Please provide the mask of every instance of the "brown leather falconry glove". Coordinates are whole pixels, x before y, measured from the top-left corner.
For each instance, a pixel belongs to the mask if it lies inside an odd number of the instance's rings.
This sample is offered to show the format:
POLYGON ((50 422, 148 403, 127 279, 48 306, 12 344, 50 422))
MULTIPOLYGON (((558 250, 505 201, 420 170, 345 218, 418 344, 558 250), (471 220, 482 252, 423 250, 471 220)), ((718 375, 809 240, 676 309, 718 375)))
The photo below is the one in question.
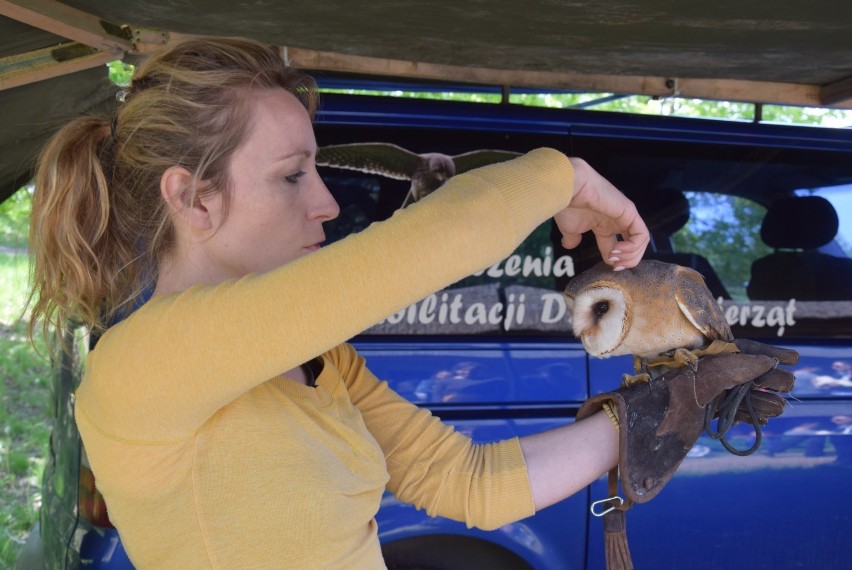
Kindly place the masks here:
POLYGON ((789 392, 793 385, 793 376, 789 371, 776 368, 779 363, 792 364, 797 360, 798 353, 749 341, 735 341, 741 353, 725 353, 698 358, 697 364, 672 370, 657 378, 592 397, 583 404, 577 414, 578 421, 598 411, 606 404, 610 406, 618 421, 620 434, 619 466, 623 491, 632 502, 646 502, 656 496, 669 480, 705 428, 705 416, 714 416, 726 397, 738 390, 749 393, 753 414, 748 413, 746 398, 741 396, 734 406, 733 422, 742 420, 762 425, 783 411, 785 400, 777 392, 789 392))
POLYGON ((638 382, 591 398, 582 405, 576 416, 579 420, 605 408, 619 428, 619 465, 609 473, 609 498, 596 502, 610 505, 602 512, 592 511, 598 516, 603 515, 606 566, 608 570, 631 570, 633 566, 627 541, 625 512, 633 502, 646 502, 655 497, 670 479, 688 452, 705 429, 731 452, 740 455, 751 453, 760 445, 760 426, 783 412, 786 402, 780 394, 793 390, 794 377, 789 371, 777 368, 778 364, 796 364, 799 353, 751 341, 737 340, 735 352, 731 345, 722 346, 722 352, 700 357, 686 366, 670 370, 646 383, 638 382), (726 431, 740 420, 755 426, 756 439, 752 449, 741 451, 729 445, 725 438, 726 431), (617 478, 619 470, 622 489, 629 501, 624 502, 617 495, 617 478), (711 431, 709 422, 718 417, 717 432, 711 431))
MULTIPOLYGON (((794 377, 789 371, 779 368, 774 368, 755 379, 752 385, 743 385, 742 389, 731 390, 719 396, 714 403, 712 417, 718 417, 718 428, 715 433, 711 431, 709 425, 705 426, 710 436, 714 437, 736 423, 745 422, 756 426, 759 432, 759 427, 766 424, 769 418, 780 416, 787 402, 779 393, 788 393, 793 389, 794 377), (737 405, 732 415, 734 401, 737 405), (749 406, 753 408, 749 413, 749 406), (725 405, 726 400, 729 404, 725 405)), ((775 358, 781 365, 795 365, 798 361, 799 355, 796 351, 773 346, 746 339, 738 339, 733 342, 742 354, 761 355, 775 358)), ((760 444, 759 437, 755 442, 755 448, 760 444)), ((722 443, 731 451, 723 438, 722 443)), ((706 420, 712 419, 709 412, 706 420)))

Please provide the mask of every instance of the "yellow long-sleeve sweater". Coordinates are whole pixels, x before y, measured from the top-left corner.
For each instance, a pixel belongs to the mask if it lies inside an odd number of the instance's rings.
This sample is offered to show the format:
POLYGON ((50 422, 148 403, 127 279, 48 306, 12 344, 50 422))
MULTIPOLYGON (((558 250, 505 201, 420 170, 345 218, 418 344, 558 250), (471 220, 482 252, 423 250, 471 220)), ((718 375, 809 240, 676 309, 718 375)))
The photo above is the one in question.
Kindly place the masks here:
POLYGON ((368 371, 364 362, 345 341, 388 315, 461 278, 506 257, 532 229, 570 202, 573 175, 569 161, 558 152, 541 148, 521 158, 457 176, 435 194, 360 233, 271 272, 155 298, 105 334, 89 356, 76 400, 77 421, 97 482, 132 561, 140 568, 383 568, 374 517, 384 488, 429 512, 490 529, 535 512, 524 461, 517 439, 479 446, 400 397, 368 371), (283 378, 280 374, 319 355, 323 368, 314 389, 283 378))

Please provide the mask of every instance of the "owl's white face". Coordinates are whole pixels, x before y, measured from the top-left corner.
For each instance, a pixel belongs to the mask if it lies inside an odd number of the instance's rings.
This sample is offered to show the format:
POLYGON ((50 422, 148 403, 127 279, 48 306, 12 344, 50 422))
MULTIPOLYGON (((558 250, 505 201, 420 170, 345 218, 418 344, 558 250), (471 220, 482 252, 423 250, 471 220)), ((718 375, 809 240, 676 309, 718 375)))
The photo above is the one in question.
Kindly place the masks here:
POLYGON ((691 269, 672 264, 646 260, 633 268, 618 272, 601 262, 570 280, 565 291, 565 297, 573 314, 573 331, 589 354, 602 358, 618 355, 632 355, 643 358, 652 358, 677 348, 695 349, 706 345, 713 340, 732 340, 733 336, 722 313, 700 274, 691 269))
POLYGON ((586 288, 574 298, 566 297, 568 305, 573 314, 573 331, 575 336, 581 340, 586 351, 591 355, 602 358, 619 355, 631 354, 631 350, 624 342, 625 337, 630 328, 630 322, 632 314, 629 296, 621 290, 608 286, 586 288))

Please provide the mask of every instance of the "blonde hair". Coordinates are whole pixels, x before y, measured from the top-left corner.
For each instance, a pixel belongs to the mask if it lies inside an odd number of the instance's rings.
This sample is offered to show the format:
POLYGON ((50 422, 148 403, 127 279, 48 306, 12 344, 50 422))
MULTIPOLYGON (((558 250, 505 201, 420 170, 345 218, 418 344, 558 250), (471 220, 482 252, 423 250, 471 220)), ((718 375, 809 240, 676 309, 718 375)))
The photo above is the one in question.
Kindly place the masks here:
POLYGON ((286 66, 275 48, 251 40, 230 38, 199 38, 185 41, 149 58, 137 69, 114 118, 80 117, 60 129, 43 149, 37 164, 29 240, 32 272, 30 336, 39 321, 47 334, 54 327, 60 331, 72 320, 98 331, 131 309, 136 298, 156 281, 158 265, 173 244, 174 230, 160 192, 160 179, 165 169, 178 164, 193 174, 196 192, 222 192, 226 207, 229 194, 228 160, 245 138, 251 120, 253 94, 258 90, 281 87, 299 98, 312 116, 318 104, 314 79, 286 66))

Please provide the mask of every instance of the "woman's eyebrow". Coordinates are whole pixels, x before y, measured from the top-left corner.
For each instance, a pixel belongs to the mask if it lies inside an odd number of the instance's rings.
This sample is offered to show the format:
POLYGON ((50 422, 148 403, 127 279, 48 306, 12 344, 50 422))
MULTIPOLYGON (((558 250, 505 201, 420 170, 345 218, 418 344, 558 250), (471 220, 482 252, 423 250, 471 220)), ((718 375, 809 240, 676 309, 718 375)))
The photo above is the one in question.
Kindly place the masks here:
POLYGON ((311 156, 312 152, 306 149, 303 149, 295 151, 286 153, 281 155, 274 158, 274 162, 282 162, 295 157, 299 156, 307 158, 311 156))

